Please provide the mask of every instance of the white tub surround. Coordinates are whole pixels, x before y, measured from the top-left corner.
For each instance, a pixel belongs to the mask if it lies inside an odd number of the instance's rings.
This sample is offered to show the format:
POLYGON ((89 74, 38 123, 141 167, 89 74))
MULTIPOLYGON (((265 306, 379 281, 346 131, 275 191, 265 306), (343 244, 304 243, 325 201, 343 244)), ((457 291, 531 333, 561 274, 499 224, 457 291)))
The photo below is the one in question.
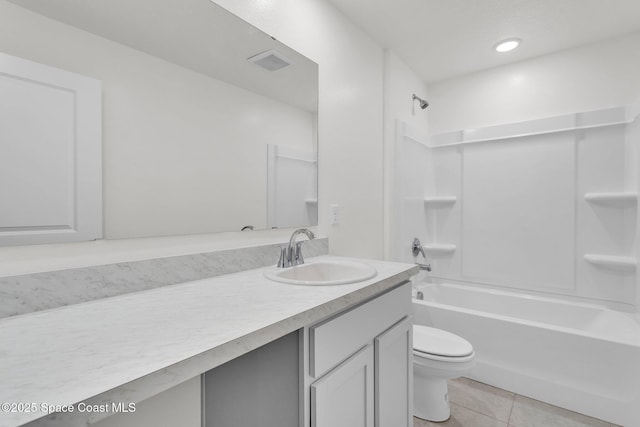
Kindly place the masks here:
POLYGON ((628 105, 437 134, 427 137, 401 121, 397 122, 396 159, 396 179, 394 260, 411 261, 410 243, 415 236, 422 241, 434 278, 559 295, 627 311, 635 311, 637 293, 637 226, 638 144, 640 132, 640 106, 635 103, 628 105))
POLYGON ((632 315, 612 310, 598 305, 575 303, 555 299, 455 284, 414 283, 415 289, 423 294, 423 300, 414 299, 414 323, 447 330, 463 337, 472 343, 476 352, 476 365, 468 377, 558 406, 622 425, 634 425, 634 399, 640 379, 636 366, 640 356, 640 324, 632 315))
MULTIPOLYGON (((12 344, 4 347, 0 363, 0 402, 32 402, 65 405, 86 401, 93 403, 122 402, 138 402, 209 370, 287 334, 372 298, 406 280, 418 270, 415 266, 367 260, 378 272, 378 276, 363 282, 338 286, 319 287, 288 285, 264 279, 263 268, 80 304, 0 320, 0 342, 12 344)), ((103 418, 108 414, 90 413, 56 414, 37 420, 47 414, 37 413, 0 413, 0 425, 16 426, 35 421, 32 425, 63 426, 79 426, 103 418)))
MULTIPOLYGON (((48 245, 0 249, 6 255, 0 265, 0 318, 13 316, 171 285, 223 275, 276 264, 281 247, 287 245, 290 229, 285 237, 280 232, 270 235, 265 232, 246 232, 243 240, 237 240, 225 246, 220 237, 212 234, 202 235, 92 242, 61 245, 48 245)), ((324 255, 328 253, 328 241, 325 237, 304 242, 304 255, 310 257, 324 255)))

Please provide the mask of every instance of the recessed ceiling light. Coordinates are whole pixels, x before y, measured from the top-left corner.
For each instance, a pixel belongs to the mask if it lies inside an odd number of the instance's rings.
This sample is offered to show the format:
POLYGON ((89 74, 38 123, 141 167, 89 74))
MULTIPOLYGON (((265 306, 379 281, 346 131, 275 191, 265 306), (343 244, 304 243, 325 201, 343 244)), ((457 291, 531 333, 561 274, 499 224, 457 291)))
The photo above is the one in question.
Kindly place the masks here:
POLYGON ((494 46, 494 48, 497 52, 502 53, 510 51, 518 47, 521 42, 521 40, 517 38, 512 38, 501 41, 494 46))

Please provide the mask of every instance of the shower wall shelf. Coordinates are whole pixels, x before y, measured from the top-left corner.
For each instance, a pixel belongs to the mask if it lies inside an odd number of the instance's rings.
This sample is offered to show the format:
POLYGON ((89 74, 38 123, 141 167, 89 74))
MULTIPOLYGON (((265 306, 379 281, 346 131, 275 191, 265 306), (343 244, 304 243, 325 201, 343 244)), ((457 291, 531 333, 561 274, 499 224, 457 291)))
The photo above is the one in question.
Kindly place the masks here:
POLYGON ((584 259, 588 262, 595 265, 610 268, 620 269, 627 270, 635 270, 637 266, 637 259, 633 257, 623 256, 602 255, 598 254, 585 254, 584 259))
POLYGON ((425 206, 434 205, 445 205, 452 204, 456 203, 458 197, 454 196, 431 196, 429 197, 425 197, 424 200, 425 206))
POLYGON ((627 192, 599 192, 597 193, 586 193, 584 197, 586 201, 600 204, 604 204, 618 206, 628 206, 633 205, 637 203, 638 195, 637 193, 627 192))
POLYGON ((310 198, 311 199, 305 199, 305 204, 310 205, 317 205, 319 200, 310 198))
POLYGON ((456 245, 452 244, 425 244, 427 245, 423 245, 423 249, 428 252, 435 253, 451 253, 455 251, 456 249, 456 245))
MULTIPOLYGON (((415 140, 430 148, 441 148, 468 144, 501 141, 507 141, 513 139, 547 134, 630 124, 635 121, 640 114, 640 107, 637 103, 630 105, 592 111, 574 113, 524 121, 490 126, 474 129, 466 129, 430 135, 426 142, 415 140)), ((406 137, 412 138, 411 134, 406 137)))

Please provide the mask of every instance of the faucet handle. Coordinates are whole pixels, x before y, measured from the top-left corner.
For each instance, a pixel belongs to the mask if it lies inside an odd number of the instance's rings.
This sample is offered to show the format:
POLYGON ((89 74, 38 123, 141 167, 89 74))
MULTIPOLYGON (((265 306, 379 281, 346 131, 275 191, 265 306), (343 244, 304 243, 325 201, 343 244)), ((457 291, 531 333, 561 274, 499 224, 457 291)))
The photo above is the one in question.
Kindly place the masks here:
POLYGON ((288 252, 287 247, 281 247, 280 257, 278 261, 277 267, 280 268, 288 267, 290 265, 290 261, 288 258, 288 252))
POLYGON ((304 259, 302 253, 302 247, 303 241, 299 241, 301 242, 297 242, 295 252, 295 259, 296 265, 304 264, 304 259))

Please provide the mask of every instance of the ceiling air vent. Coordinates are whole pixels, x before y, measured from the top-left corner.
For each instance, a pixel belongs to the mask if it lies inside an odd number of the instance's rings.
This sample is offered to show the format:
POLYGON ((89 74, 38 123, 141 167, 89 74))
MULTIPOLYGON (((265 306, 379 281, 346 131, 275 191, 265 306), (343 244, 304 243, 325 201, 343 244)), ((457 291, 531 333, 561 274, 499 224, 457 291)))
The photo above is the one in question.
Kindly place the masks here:
POLYGON ((271 71, 275 71, 281 69, 290 65, 291 61, 289 60, 283 55, 275 50, 269 50, 253 56, 247 59, 248 61, 253 63, 267 70, 271 71))

